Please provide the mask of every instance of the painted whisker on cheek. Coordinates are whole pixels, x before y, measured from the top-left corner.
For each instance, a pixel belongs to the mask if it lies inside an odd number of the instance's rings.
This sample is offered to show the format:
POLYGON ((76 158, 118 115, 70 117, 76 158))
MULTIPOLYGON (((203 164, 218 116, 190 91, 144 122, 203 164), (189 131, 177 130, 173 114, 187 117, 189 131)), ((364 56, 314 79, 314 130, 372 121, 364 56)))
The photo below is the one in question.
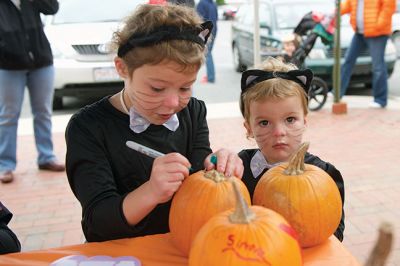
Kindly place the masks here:
POLYGON ((191 97, 192 96, 185 97, 179 96, 179 101, 189 101, 191 97))
POLYGON ((134 92, 133 94, 134 98, 135 98, 141 101, 148 103, 159 103, 163 100, 157 98, 162 98, 162 96, 155 94, 148 94, 140 92, 134 92))
POLYGON ((254 134, 254 138, 258 141, 263 141, 269 137, 270 135, 270 133, 268 132, 264 132, 262 133, 254 134))
POLYGON ((305 131, 305 127, 304 126, 302 127, 297 129, 289 130, 288 129, 287 135, 291 137, 297 137, 301 136, 304 132, 305 131))
POLYGON ((138 100, 136 99, 132 101, 136 103, 136 105, 140 106, 141 109, 149 111, 147 110, 154 110, 160 107, 162 103, 160 102, 151 104, 147 103, 145 103, 141 100, 140 99, 138 100), (145 104, 146 106, 143 105, 145 104))
POLYGON ((256 138, 265 137, 271 134, 269 133, 271 132, 264 132, 260 133, 255 133, 254 135, 256 138))
POLYGON ((189 98, 181 99, 180 97, 179 102, 179 107, 182 108, 186 107, 187 103, 188 104, 190 97, 189 98))
POLYGON ((162 105, 162 100, 154 101, 150 101, 147 99, 145 99, 149 96, 143 97, 140 96, 140 97, 136 94, 133 95, 135 96, 131 98, 131 101, 134 102, 144 110, 152 110, 156 109, 162 105), (143 106, 146 105, 146 107, 143 106))

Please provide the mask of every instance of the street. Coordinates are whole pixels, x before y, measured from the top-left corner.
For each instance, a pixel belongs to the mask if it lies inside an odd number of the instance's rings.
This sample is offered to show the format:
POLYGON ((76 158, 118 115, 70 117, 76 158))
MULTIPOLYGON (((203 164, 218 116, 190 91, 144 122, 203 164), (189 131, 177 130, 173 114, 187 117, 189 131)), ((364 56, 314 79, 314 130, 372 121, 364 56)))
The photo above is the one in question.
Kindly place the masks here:
MULTIPOLYGON (((198 80, 194 86, 194 96, 203 100, 207 103, 218 103, 237 102, 240 91, 240 82, 241 74, 234 71, 233 67, 231 47, 230 43, 231 39, 231 21, 226 21, 220 20, 218 26, 219 28, 214 47, 213 52, 214 61, 216 69, 216 83, 212 84, 203 84, 198 82, 205 73, 205 67, 202 67, 198 76, 198 80)), ((65 97, 65 109, 54 111, 54 116, 61 116, 70 115, 74 113, 80 108, 94 100, 92 100, 71 98, 65 97)), ((392 96, 400 96, 400 72, 400 60, 397 60, 394 72, 393 73, 389 80, 389 94, 392 96)), ((21 118, 29 118, 31 117, 28 93, 25 93, 23 108, 21 114, 21 118)), ((370 95, 371 91, 372 90, 356 88, 357 89, 349 89, 348 94, 366 95, 370 95)))

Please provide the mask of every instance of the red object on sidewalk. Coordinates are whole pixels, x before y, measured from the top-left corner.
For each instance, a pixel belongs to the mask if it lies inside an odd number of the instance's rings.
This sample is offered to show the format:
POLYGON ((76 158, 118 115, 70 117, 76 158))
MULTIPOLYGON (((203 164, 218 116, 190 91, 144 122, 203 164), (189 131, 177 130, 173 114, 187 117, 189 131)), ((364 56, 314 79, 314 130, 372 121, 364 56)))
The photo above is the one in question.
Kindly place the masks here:
POLYGON ((203 76, 200 81, 200 82, 204 84, 204 83, 208 83, 208 79, 207 76, 203 76))
POLYGON ((166 5, 167 1, 165 0, 149 0, 148 4, 155 5, 166 5))

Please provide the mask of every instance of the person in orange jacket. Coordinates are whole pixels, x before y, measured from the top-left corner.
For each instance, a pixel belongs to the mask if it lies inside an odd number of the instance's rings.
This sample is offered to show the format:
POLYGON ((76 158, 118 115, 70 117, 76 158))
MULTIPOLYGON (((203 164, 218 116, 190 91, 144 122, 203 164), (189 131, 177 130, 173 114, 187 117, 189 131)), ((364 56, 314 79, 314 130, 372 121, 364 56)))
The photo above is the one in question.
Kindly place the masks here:
POLYGON ((346 0, 341 3, 341 15, 350 13, 350 22, 355 32, 350 45, 345 56, 345 61, 341 69, 341 96, 345 95, 350 79, 353 67, 357 58, 362 50, 368 49, 372 59, 373 77, 372 86, 374 101, 370 103, 370 107, 375 108, 385 108, 387 104, 388 86, 387 81, 388 75, 384 57, 385 49, 388 39, 391 34, 392 16, 396 8, 396 0, 346 0))

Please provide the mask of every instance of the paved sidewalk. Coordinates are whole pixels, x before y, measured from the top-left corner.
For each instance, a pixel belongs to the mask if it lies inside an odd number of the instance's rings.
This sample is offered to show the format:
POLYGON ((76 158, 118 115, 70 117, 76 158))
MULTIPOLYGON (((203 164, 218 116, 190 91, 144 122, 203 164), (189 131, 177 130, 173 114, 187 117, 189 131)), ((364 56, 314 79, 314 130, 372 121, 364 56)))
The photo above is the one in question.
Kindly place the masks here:
MULTIPOLYGON (((372 97, 351 96, 343 98, 348 104, 348 115, 332 115, 330 102, 321 111, 309 113, 309 126, 305 139, 311 142, 310 151, 335 165, 343 174, 345 181, 346 196, 345 207, 346 215, 345 246, 363 263, 376 241, 378 225, 384 220, 391 222, 395 227, 395 232, 400 232, 399 211, 400 194, 400 98, 392 98, 387 109, 381 110, 365 108, 372 97)), ((33 137, 29 128, 30 121, 21 121, 18 142, 18 167, 16 171, 16 180, 10 184, 0 184, 0 199, 15 215, 10 225, 21 241, 24 251, 48 248, 81 243, 84 241, 80 226, 81 207, 71 192, 64 173, 49 173, 38 170, 35 163, 36 153, 33 137)), ((239 111, 236 103, 208 104, 212 149, 227 147, 237 151, 246 147, 254 147, 255 143, 246 139, 239 111)), ((54 117, 55 124, 54 141, 56 153, 60 159, 64 158, 66 150, 63 131, 68 116, 54 117)), ((400 265, 400 242, 397 234, 388 265, 400 265)))

